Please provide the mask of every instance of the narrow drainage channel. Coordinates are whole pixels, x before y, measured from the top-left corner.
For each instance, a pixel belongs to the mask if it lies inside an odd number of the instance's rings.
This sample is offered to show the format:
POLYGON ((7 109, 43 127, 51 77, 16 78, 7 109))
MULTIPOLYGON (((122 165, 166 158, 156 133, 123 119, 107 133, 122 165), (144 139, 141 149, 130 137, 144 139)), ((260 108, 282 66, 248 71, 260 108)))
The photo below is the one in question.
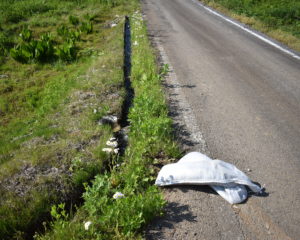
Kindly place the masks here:
POLYGON ((131 34, 130 21, 128 16, 125 17, 124 32, 124 81, 126 93, 122 108, 122 115, 120 121, 121 127, 125 127, 129 125, 128 119, 128 115, 130 107, 132 106, 134 95, 134 89, 132 88, 130 76, 131 74, 131 34))
POLYGON ((128 16, 125 17, 124 32, 124 63, 123 67, 124 77, 124 85, 126 93, 122 106, 122 109, 120 119, 115 116, 111 116, 111 115, 103 117, 100 121, 103 124, 109 124, 113 127, 114 135, 107 143, 108 147, 114 147, 112 148, 106 148, 107 152, 117 153, 121 156, 123 156, 128 142, 128 136, 127 136, 129 124, 128 117, 129 111, 133 103, 134 95, 134 90, 131 83, 131 35, 130 20, 128 16))

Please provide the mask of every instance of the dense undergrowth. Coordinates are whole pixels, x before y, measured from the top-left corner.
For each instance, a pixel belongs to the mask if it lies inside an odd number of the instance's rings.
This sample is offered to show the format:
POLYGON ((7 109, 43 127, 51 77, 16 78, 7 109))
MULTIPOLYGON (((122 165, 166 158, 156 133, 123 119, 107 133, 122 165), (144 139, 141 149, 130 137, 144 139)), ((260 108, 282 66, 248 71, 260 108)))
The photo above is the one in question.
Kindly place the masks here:
POLYGON ((104 171, 110 158, 101 150, 112 133, 110 127, 98 125, 98 120, 103 116, 109 114, 120 115, 124 95, 123 82, 123 21, 125 14, 134 10, 136 6, 136 1, 110 0, 63 1, 53 0, 49 1, 33 0, 5 0, 0 3, 1 34, 0 39, 1 53, 0 82, 0 239, 28 239, 38 230, 42 229, 42 222, 50 218, 51 205, 65 202, 66 209, 74 209, 74 205, 81 201, 80 197, 84 189, 83 183, 88 182, 97 174, 104 171), (34 46, 27 61, 20 61, 11 53, 22 44, 33 44, 34 46), (61 47, 72 42, 76 45, 76 55, 70 59, 60 58, 58 52, 61 47), (72 39, 74 30, 80 32, 80 38, 72 39), (44 41, 46 46, 40 43, 44 41))
POLYGON ((205 3, 220 10, 245 23, 261 31, 265 32, 276 39, 299 51, 300 51, 300 2, 297 0, 230 0, 201 0, 205 3))
POLYGON ((36 239, 142 239, 142 228, 155 216, 161 214, 164 201, 161 194, 153 184, 159 166, 180 154, 172 136, 172 130, 171 121, 168 117, 168 111, 161 87, 161 81, 162 73, 158 74, 154 55, 146 36, 146 30, 140 13, 137 12, 131 16, 133 50, 132 55, 132 71, 131 78, 135 94, 133 105, 129 113, 130 130, 129 135, 129 145, 123 157, 113 158, 108 172, 97 175, 91 186, 86 186, 86 191, 83 196, 84 202, 75 214, 67 215, 62 208, 57 208, 62 213, 52 215, 54 220, 50 228, 45 235, 37 235, 36 239), (114 198, 114 194, 119 192, 125 196, 119 198, 114 198))

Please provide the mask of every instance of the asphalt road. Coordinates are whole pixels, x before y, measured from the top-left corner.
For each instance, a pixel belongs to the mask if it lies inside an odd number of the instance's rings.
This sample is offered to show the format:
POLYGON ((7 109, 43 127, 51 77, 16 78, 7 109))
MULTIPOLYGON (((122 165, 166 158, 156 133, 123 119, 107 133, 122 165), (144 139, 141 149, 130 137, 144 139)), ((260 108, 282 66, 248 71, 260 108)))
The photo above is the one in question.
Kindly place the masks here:
POLYGON ((146 235, 148 239, 300 239, 300 233, 300 101, 300 60, 289 55, 209 12, 192 0, 142 0, 150 35, 157 44, 163 59, 169 62, 173 70, 166 82, 171 108, 178 133, 184 140, 184 144, 187 149, 201 151, 213 158, 217 158, 234 164, 249 175, 251 179, 265 186, 268 196, 262 197, 253 196, 244 204, 231 206, 207 187, 191 187, 169 188, 165 190, 166 198, 169 202, 166 210, 167 214, 164 218, 156 219, 148 229, 146 235))

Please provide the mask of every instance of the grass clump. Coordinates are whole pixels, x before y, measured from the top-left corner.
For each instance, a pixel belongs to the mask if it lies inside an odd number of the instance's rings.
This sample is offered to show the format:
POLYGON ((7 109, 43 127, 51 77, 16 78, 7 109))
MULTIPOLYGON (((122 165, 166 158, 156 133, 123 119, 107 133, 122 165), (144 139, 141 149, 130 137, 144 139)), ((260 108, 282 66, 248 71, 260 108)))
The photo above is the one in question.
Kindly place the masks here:
POLYGON ((263 1, 255 0, 203 0, 203 2, 228 14, 232 17, 257 29, 286 44, 290 47, 300 51, 300 2, 296 0, 267 0, 263 1))
MULTIPOLYGON (((132 48, 132 68, 131 79, 135 94, 132 107, 129 113, 130 130, 129 135, 129 143, 124 156, 111 158, 110 171, 97 175, 91 185, 86 185, 83 204, 74 215, 68 217, 62 221, 54 219, 48 232, 44 235, 36 235, 36 239, 42 240, 57 239, 142 239, 142 228, 155 216, 162 214, 165 201, 157 187, 153 185, 158 170, 157 165, 168 162, 171 158, 178 157, 180 153, 173 139, 171 121, 168 116, 168 111, 161 85, 161 76, 158 72, 153 52, 146 35, 146 30, 140 12, 131 15, 132 37, 132 42, 138 42, 132 48), (123 193, 123 197, 118 198, 116 193, 123 193)), ((162 72, 168 71, 166 65, 162 72)))
POLYGON ((78 17, 70 15, 69 17, 69 21, 72 25, 77 26, 80 22, 78 17))

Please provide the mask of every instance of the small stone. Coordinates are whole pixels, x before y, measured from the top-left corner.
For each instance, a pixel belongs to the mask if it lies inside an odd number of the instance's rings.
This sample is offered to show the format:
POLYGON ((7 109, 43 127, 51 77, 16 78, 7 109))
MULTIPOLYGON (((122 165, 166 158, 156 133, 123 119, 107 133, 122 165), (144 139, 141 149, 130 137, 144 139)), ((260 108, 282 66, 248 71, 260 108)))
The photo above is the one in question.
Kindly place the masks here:
POLYGON ((117 123, 118 119, 116 116, 112 115, 108 115, 103 117, 102 118, 99 122, 99 124, 109 124, 113 125, 117 123))
POLYGON ((123 198, 125 197, 123 193, 119 192, 116 192, 113 196, 114 199, 118 199, 123 198))
POLYGON ((266 223, 266 228, 268 231, 270 227, 268 223, 266 223))
POLYGON ((93 223, 90 221, 86 221, 88 222, 85 222, 84 226, 85 230, 88 230, 90 225, 93 223))
POLYGON ((118 145, 117 141, 108 141, 107 140, 106 145, 110 147, 114 147, 114 148, 118 146, 118 145))
POLYGON ((102 151, 108 153, 110 153, 114 150, 111 148, 103 148, 102 151))

